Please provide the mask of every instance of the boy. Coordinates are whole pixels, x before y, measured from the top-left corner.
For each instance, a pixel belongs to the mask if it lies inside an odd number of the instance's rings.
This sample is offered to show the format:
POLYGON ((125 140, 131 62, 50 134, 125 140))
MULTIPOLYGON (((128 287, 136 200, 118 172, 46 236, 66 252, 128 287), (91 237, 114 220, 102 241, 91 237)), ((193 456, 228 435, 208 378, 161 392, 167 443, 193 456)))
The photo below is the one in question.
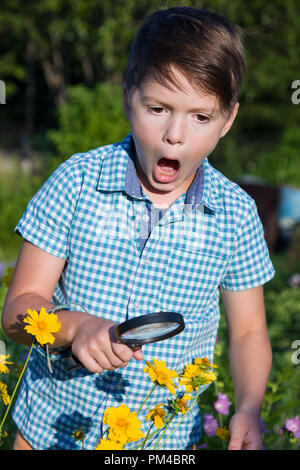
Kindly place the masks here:
MULTIPOLYGON (((259 425, 260 410, 271 365, 271 350, 266 327, 262 285, 274 276, 255 203, 243 190, 223 176, 208 163, 207 157, 229 130, 238 112, 238 98, 245 66, 242 44, 237 28, 222 16, 195 8, 179 7, 156 12, 145 21, 134 42, 124 85, 125 110, 131 126, 131 133, 123 142, 72 156, 59 167, 30 202, 16 229, 24 240, 4 309, 2 322, 7 335, 19 342, 30 345, 31 337, 25 333, 21 322, 28 308, 35 309, 71 302, 84 306, 87 312, 65 310, 57 313, 63 328, 56 334, 55 347, 70 347, 86 369, 67 372, 63 359, 55 361, 53 375, 48 372, 45 357, 34 350, 13 414, 19 430, 14 448, 68 449, 77 447, 71 434, 78 428, 85 430, 85 448, 94 449, 101 433, 103 413, 106 408, 124 403, 132 410, 137 410, 153 386, 143 372, 144 362, 157 358, 179 372, 196 357, 207 357, 213 363, 213 353, 219 321, 219 286, 223 299, 229 331, 231 365, 235 390, 235 414, 230 422, 231 438, 228 449, 262 449, 259 425), (177 336, 145 347, 136 352, 111 340, 110 333, 115 324, 136 316, 159 311, 174 311, 184 315, 186 329, 177 336)), ((199 409, 196 405, 165 445, 170 449, 191 449, 201 436, 199 409)), ((159 387, 147 403, 149 409, 169 398, 168 390, 159 387)))

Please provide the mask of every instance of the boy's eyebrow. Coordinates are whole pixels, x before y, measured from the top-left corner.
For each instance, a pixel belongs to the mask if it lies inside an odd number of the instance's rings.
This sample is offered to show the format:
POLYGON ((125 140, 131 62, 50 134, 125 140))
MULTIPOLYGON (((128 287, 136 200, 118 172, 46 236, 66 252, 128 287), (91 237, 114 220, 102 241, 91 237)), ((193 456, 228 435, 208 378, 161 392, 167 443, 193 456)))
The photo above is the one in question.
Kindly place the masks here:
MULTIPOLYGON (((211 116, 212 116, 218 113, 218 108, 214 106, 212 110, 207 109, 203 107, 199 106, 200 107, 194 108, 189 110, 189 112, 196 113, 203 112, 211 116)), ((169 108, 171 107, 169 104, 165 103, 159 99, 155 97, 149 96, 143 96, 142 99, 143 102, 148 101, 153 101, 159 105, 160 105, 163 107, 169 108)))

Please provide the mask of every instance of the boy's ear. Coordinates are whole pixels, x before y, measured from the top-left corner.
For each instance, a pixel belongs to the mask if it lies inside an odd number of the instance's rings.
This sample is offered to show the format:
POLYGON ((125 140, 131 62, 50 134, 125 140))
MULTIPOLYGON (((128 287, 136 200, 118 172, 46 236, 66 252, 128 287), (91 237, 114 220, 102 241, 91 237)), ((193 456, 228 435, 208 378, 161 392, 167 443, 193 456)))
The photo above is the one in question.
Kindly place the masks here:
POLYGON ((220 138, 224 137, 230 129, 235 119, 238 112, 239 107, 239 103, 236 103, 234 107, 223 128, 221 133, 220 138))

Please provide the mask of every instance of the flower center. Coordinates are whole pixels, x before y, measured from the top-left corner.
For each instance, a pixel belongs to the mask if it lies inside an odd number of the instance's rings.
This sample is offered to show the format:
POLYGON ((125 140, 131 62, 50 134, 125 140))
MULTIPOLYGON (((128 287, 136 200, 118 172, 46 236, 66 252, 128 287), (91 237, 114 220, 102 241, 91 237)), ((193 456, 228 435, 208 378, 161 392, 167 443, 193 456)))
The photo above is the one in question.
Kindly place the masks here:
POLYGON ((164 371, 158 371, 157 374, 158 378, 161 382, 165 382, 170 380, 167 373, 164 371))
POLYGON ((117 424, 119 427, 123 427, 127 426, 127 421, 123 418, 118 418, 117 423, 117 424))
POLYGON ((42 320, 40 320, 38 324, 39 325, 39 329, 41 330, 45 330, 47 327, 46 322, 42 320))

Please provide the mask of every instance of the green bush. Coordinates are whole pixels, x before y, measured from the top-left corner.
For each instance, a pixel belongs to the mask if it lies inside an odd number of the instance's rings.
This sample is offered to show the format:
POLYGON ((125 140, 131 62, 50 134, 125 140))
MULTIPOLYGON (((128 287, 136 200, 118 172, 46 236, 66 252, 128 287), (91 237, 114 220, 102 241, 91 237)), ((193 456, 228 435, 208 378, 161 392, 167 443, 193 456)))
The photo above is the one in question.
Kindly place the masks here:
POLYGON ((93 90, 81 85, 72 86, 67 89, 67 101, 58 108, 58 117, 59 129, 48 131, 47 138, 54 143, 61 157, 65 159, 74 154, 80 152, 85 152, 91 149, 104 145, 120 141, 129 133, 129 125, 123 107, 122 88, 110 83, 99 83, 93 90))
POLYGON ((22 242, 21 238, 14 233, 14 229, 18 221, 22 215, 29 201, 41 185, 46 177, 45 174, 28 175, 16 164, 12 173, 1 177, 0 194, 0 260, 9 263, 16 258, 22 242))
POLYGON ((257 160, 256 167, 253 168, 253 172, 258 176, 263 178, 267 182, 272 185, 288 185, 300 187, 300 160, 299 156, 300 142, 300 129, 293 127, 291 128, 287 128, 284 132, 278 146, 271 150, 261 154, 257 160))

